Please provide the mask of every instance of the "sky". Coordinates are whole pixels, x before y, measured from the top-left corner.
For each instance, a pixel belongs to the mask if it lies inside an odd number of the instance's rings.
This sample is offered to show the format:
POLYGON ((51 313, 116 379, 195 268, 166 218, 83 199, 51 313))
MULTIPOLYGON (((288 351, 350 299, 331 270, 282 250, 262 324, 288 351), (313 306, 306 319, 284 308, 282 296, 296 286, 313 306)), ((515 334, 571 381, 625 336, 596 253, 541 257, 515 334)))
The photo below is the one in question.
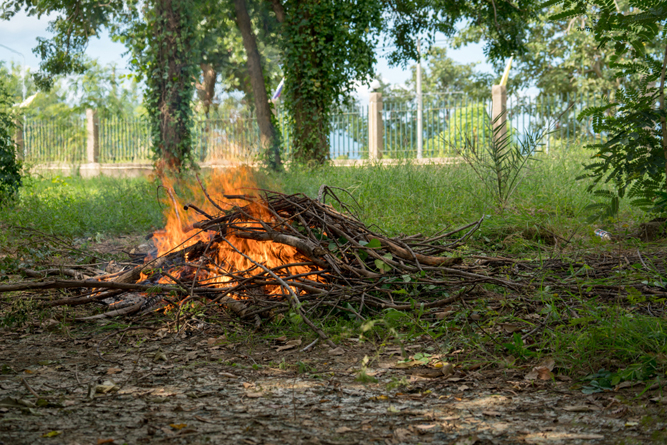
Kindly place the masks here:
MULTIPOLYGON (((38 37, 49 38, 52 34, 47 30, 50 19, 48 16, 40 19, 27 16, 23 13, 19 13, 9 21, 0 21, 0 44, 22 54, 23 57, 5 48, 0 45, 0 60, 7 62, 12 61, 23 64, 25 56, 25 63, 33 72, 37 70, 39 65, 39 58, 32 53, 32 49, 36 46, 38 37)), ((88 46, 87 52, 90 57, 98 60, 103 65, 116 62, 119 72, 129 72, 127 58, 122 57, 125 50, 123 44, 112 42, 107 33, 103 33, 99 39, 93 39, 88 46)), ((492 72, 491 65, 487 62, 483 52, 483 44, 474 44, 457 50, 449 49, 447 54, 457 62, 463 63, 480 62, 477 69, 481 71, 492 72)), ((410 76, 409 68, 390 67, 386 58, 381 55, 388 51, 378 47, 379 61, 377 67, 377 71, 386 83, 403 84, 410 76)), ((360 85, 357 90, 358 97, 363 100, 368 94, 368 87, 360 85)), ((444 37, 436 36, 436 45, 441 46, 445 45, 444 37)))

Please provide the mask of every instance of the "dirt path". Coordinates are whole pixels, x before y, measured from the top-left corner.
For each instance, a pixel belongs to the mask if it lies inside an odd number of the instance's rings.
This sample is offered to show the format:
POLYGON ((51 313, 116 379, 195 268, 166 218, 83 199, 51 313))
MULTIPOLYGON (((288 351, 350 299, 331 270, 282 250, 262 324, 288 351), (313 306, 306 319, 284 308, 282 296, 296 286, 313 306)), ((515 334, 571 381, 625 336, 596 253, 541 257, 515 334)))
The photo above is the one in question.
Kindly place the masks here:
MULTIPOLYGON (((378 355, 371 344, 348 341, 337 352, 319 344, 306 352, 299 352, 305 344, 277 352, 278 345, 265 339, 246 344, 230 342, 216 332, 199 332, 177 338, 164 332, 127 332, 122 348, 116 350, 109 345, 120 333, 100 346, 105 362, 98 357, 97 347, 107 334, 98 334, 81 341, 48 330, 27 336, 5 331, 0 340, 0 444, 159 444, 240 443, 254 444, 453 443, 458 444, 575 443, 666 443, 664 404, 649 402, 656 394, 647 394, 635 401, 630 400, 640 391, 637 387, 586 396, 569 381, 526 382, 523 377, 525 370, 456 371, 452 376, 431 379, 412 375, 413 370, 395 369, 398 352, 390 350, 378 355), (364 356, 378 357, 370 362, 367 374, 378 383, 359 383, 358 374, 364 356), (38 402, 28 387, 46 401, 38 402)), ((410 353, 420 351, 421 344, 409 345, 410 353)))

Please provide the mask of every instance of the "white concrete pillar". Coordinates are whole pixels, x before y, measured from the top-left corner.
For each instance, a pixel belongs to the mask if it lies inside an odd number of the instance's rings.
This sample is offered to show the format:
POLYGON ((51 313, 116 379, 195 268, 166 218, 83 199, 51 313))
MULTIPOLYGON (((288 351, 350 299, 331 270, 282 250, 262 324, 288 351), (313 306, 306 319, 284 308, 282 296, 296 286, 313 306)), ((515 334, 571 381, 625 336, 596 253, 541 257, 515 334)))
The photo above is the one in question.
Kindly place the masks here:
POLYGON ((384 129, 382 115, 383 104, 382 93, 376 92, 370 93, 368 117, 369 141, 369 160, 377 160, 382 159, 383 153, 383 137, 384 129))
POLYGON ((493 128, 496 135, 496 140, 502 140, 505 136, 507 132, 506 123, 507 117, 506 113, 507 107, 507 91, 505 85, 492 85, 492 122, 495 122, 493 128), (496 128, 501 127, 501 129, 496 133, 496 128), (497 121, 496 120, 497 116, 501 116, 497 121))

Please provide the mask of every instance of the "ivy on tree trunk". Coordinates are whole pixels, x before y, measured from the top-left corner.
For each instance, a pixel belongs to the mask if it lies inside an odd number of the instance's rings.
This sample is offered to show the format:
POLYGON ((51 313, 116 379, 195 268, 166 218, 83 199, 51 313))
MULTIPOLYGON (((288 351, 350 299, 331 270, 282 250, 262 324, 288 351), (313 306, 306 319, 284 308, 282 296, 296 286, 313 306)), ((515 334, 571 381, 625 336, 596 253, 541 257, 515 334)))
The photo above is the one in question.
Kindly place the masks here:
POLYGON ((145 51, 143 70, 146 76, 147 91, 145 101, 150 121, 153 140, 153 148, 158 158, 162 160, 168 169, 179 170, 192 166, 192 139, 191 135, 192 103, 197 66, 194 62, 192 49, 196 38, 196 15, 197 4, 193 1, 169 0, 154 0, 147 4, 145 17, 147 25, 147 39, 148 47, 145 51))

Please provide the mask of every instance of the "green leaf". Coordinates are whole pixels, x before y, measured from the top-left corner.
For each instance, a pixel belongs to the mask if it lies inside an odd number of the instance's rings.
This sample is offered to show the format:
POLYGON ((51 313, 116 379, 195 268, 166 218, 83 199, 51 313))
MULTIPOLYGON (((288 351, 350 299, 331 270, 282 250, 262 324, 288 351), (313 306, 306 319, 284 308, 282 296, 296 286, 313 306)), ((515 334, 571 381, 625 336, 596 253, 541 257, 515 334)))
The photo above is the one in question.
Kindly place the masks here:
POLYGON ((381 248, 381 244, 380 240, 376 239, 377 238, 373 238, 368 242, 367 247, 374 249, 377 249, 381 248))
POLYGON ((388 264, 381 260, 377 259, 374 262, 374 263, 378 270, 382 273, 388 272, 392 270, 392 267, 388 264))

